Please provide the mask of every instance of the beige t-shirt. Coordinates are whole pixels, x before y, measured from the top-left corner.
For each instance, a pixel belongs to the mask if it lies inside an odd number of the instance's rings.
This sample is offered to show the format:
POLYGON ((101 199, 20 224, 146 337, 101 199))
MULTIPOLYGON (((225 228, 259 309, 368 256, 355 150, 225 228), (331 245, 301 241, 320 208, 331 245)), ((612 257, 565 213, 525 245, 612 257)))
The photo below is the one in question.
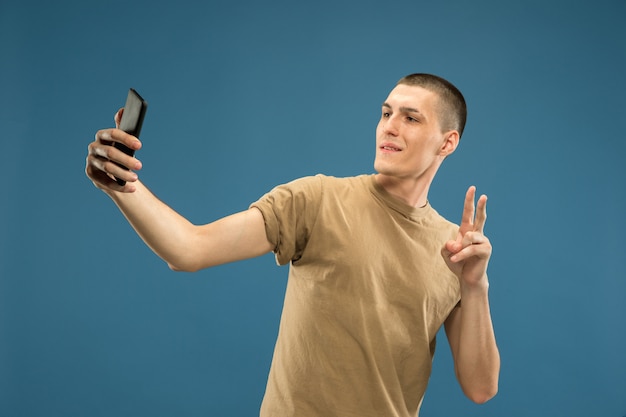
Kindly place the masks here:
POLYGON ((274 245, 278 264, 291 263, 279 333, 261 411, 261 417, 392 417, 415 417, 418 413, 430 375, 436 335, 444 321, 460 299, 459 281, 446 266, 440 252, 445 241, 456 236, 458 227, 441 217, 432 207, 414 208, 394 198, 376 183, 373 175, 339 178, 319 175, 300 179, 275 188, 252 205, 263 212, 268 238, 274 245))

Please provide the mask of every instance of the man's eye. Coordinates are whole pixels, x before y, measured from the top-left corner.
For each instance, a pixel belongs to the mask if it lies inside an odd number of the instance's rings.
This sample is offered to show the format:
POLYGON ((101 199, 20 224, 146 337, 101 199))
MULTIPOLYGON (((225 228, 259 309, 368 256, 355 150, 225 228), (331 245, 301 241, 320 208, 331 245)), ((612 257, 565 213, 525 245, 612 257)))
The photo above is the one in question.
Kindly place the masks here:
POLYGON ((383 112, 382 115, 383 118, 387 118, 390 117, 390 113, 388 112, 383 112))

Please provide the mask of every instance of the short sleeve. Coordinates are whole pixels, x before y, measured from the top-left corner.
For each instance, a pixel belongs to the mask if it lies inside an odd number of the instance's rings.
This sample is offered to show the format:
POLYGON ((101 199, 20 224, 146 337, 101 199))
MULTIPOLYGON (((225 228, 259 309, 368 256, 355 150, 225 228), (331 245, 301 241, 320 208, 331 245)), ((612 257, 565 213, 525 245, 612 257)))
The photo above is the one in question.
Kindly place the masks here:
POLYGON ((283 265, 300 258, 305 248, 317 217, 322 197, 322 175, 305 177, 276 187, 249 206, 260 210, 264 218, 267 238, 273 245, 277 263, 283 265))

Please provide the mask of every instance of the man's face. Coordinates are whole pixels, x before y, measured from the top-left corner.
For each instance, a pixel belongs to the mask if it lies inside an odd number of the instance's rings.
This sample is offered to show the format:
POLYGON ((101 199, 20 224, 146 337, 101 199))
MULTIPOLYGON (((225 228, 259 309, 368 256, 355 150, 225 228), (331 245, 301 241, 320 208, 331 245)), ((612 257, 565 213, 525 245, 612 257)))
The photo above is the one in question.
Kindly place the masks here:
POLYGON ((392 90, 382 106, 382 114, 376 130, 376 155, 374 165, 375 170, 381 174, 396 177, 400 179, 418 179, 424 176, 434 175, 446 154, 442 149, 445 141, 445 134, 441 130, 436 110, 438 99, 436 94, 419 86, 399 85, 392 90))

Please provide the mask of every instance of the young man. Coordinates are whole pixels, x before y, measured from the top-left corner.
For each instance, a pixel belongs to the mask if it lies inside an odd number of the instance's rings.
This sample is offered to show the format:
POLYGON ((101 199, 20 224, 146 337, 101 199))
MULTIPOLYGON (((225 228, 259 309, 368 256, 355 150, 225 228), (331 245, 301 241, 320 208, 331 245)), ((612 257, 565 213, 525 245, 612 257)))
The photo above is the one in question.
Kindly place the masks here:
POLYGON ((260 416, 321 416, 417 416, 431 371, 437 331, 445 325, 459 383, 469 399, 481 404, 497 394, 500 361, 489 310, 487 268, 492 246, 483 233, 486 217, 486 196, 479 197, 475 213, 475 187, 470 187, 466 194, 461 224, 457 226, 442 218, 428 203, 427 197, 430 185, 443 160, 457 148, 465 124, 466 112, 464 97, 451 83, 439 77, 427 74, 412 74, 400 80, 382 105, 382 114, 376 132, 375 174, 340 179, 321 175, 296 180, 275 188, 246 210, 202 226, 195 226, 152 195, 135 174, 142 163, 111 146, 115 141, 139 150, 141 142, 117 129, 99 130, 89 148, 86 170, 89 179, 112 198, 144 241, 175 270, 193 271, 274 251, 278 264, 291 263, 280 328, 260 416), (126 186, 118 186, 113 175, 126 180, 126 186), (120 169, 114 162, 127 166, 131 171, 120 169))

